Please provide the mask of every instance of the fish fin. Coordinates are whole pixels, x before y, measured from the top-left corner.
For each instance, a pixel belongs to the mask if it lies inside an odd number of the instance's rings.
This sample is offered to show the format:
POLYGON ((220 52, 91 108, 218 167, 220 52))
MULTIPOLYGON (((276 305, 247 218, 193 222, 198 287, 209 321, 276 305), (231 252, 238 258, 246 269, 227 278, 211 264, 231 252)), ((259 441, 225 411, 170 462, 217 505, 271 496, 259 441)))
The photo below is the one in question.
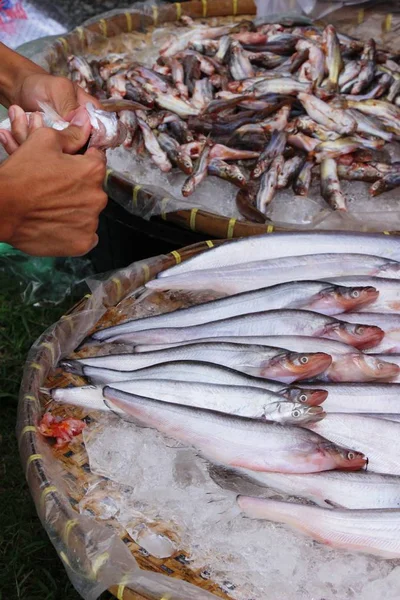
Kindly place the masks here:
POLYGON ((325 499, 318 503, 322 506, 326 508, 338 508, 343 509, 344 507, 343 505, 339 504, 327 499, 325 499))

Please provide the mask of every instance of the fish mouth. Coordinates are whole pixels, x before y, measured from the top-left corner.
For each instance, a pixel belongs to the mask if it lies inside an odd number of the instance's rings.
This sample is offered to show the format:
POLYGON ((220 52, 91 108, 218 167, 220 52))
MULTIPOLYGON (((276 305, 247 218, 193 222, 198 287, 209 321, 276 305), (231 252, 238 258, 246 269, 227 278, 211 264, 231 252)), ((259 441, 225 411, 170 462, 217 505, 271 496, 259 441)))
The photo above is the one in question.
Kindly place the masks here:
POLYGON ((316 423, 324 419, 327 413, 324 411, 322 407, 318 406, 311 406, 307 411, 305 415, 305 421, 308 422, 316 423))
POLYGON ((322 333, 322 336, 341 341, 360 350, 372 348, 378 345, 382 340, 385 334, 383 330, 376 326, 372 325, 358 325, 354 326, 351 324, 345 322, 341 324, 335 324, 325 327, 322 333))
POLYGON ((381 380, 389 380, 394 378, 398 375, 400 370, 397 364, 385 361, 371 357, 367 357, 364 355, 359 355, 355 360, 358 365, 360 369, 364 374, 368 375, 370 379, 381 380), (373 364, 368 364, 370 362, 373 364))
POLYGON ((84 375, 83 365, 80 363, 74 360, 65 360, 60 362, 59 364, 66 372, 78 375, 84 375))
POLYGON ((365 287, 367 288, 354 289, 353 292, 357 292, 359 295, 355 298, 348 295, 339 295, 337 299, 338 304, 343 308, 344 312, 350 312, 362 307, 367 306, 374 303, 378 299, 379 295, 379 291, 372 287, 365 287))
POLYGON ((315 390, 307 390, 307 391, 309 395, 307 402, 308 406, 318 406, 320 405, 327 399, 328 395, 328 391, 322 389, 319 389, 315 390))

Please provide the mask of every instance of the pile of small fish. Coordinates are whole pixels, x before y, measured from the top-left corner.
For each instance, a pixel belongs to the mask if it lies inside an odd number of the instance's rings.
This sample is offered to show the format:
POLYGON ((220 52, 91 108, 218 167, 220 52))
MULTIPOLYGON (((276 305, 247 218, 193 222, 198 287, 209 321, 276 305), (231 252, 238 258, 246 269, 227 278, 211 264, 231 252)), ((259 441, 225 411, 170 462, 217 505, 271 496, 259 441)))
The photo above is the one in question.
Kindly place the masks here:
POLYGON ((182 194, 189 197, 207 176, 217 176, 238 186, 237 207, 244 217, 257 222, 265 222, 268 206, 278 190, 293 186, 294 194, 307 196, 313 176, 319 176, 321 195, 334 210, 347 211, 346 199, 341 189, 340 180, 371 182, 370 194, 375 196, 400 185, 400 163, 391 163, 383 147, 400 136, 400 68, 399 57, 377 47, 373 39, 364 43, 340 34, 330 24, 324 29, 314 26, 257 25, 247 19, 235 24, 213 27, 196 24, 186 17, 180 35, 169 37, 152 68, 144 66, 127 55, 110 55, 100 60, 87 61, 83 57, 71 56, 69 60, 70 77, 100 99, 129 100, 140 103, 149 110, 130 110, 121 105, 118 115, 129 131, 124 145, 139 154, 146 151, 163 173, 177 167, 188 176, 182 187, 182 194))
POLYGON ((238 497, 239 508, 248 516, 288 523, 331 545, 399 559, 400 542, 397 534, 400 514, 400 243, 389 236, 337 233, 282 233, 242 239, 220 245, 162 272, 147 283, 139 298, 156 292, 168 298, 169 293, 191 296, 193 303, 167 313, 127 321, 95 331, 81 346, 79 358, 64 359, 61 364, 66 371, 86 377, 92 385, 50 390, 53 400, 98 410, 109 410, 123 418, 154 429, 191 447, 211 463, 282 494, 302 498, 304 503, 278 502, 261 498, 238 497), (201 301, 195 294, 201 289, 201 301))

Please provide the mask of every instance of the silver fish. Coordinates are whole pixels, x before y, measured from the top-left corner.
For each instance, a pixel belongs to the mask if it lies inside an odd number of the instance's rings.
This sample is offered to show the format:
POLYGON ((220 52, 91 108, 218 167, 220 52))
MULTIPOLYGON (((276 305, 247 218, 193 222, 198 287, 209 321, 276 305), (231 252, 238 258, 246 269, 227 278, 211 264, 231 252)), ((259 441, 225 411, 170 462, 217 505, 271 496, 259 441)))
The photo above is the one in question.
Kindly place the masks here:
MULTIPOLYGON (((113 388, 133 395, 173 404, 195 407, 200 409, 217 411, 221 413, 291 425, 300 425, 318 421, 326 415, 320 406, 308 406, 301 403, 288 400, 268 390, 256 387, 248 387, 218 384, 213 384, 206 382, 189 382, 158 379, 156 387, 152 379, 142 379, 138 380, 114 383, 113 388)), ((108 410, 104 403, 102 393, 102 387, 92 388, 88 390, 87 386, 74 388, 58 388, 51 391, 52 398, 57 401, 90 408, 94 410, 108 410)))
POLYGON ((182 187, 182 196, 187 197, 193 193, 198 185, 204 180, 207 175, 211 146, 206 143, 200 155, 198 162, 195 167, 193 172, 185 181, 182 187))
MULTIPOLYGON (((307 280, 317 277, 322 280, 328 278, 360 275, 398 279, 400 278, 400 263, 383 258, 362 254, 335 254, 292 256, 277 259, 263 260, 229 266, 224 266, 208 269, 205 264, 195 262, 194 266, 201 265, 205 267, 201 271, 189 272, 182 271, 176 272, 172 269, 169 277, 163 277, 147 282, 146 287, 150 289, 164 290, 168 289, 211 290, 227 295, 238 293, 296 280, 307 280)), ((275 251, 285 252, 276 239, 277 243, 275 251)), ((310 238, 309 252, 315 251, 310 238)), ((223 261, 224 255, 219 254, 215 259, 223 261)), ((342 248, 338 239, 337 251, 342 248)))
POLYGON ((277 190, 282 189, 287 187, 298 175, 305 161, 302 156, 295 155, 295 156, 285 161, 283 165, 280 173, 278 177, 277 190))
POLYGON ((325 29, 323 35, 323 44, 325 45, 326 53, 326 64, 328 72, 328 87, 333 90, 337 90, 340 73, 343 69, 343 62, 341 54, 340 43, 333 25, 328 25, 325 29))
MULTIPOLYGON (((347 287, 330 285, 323 282, 305 281, 303 282, 291 282, 215 300, 169 313, 130 321, 114 326, 99 330, 91 336, 90 340, 113 342, 123 339, 127 343, 133 341, 126 336, 133 332, 163 327, 190 326, 240 315, 268 310, 284 308, 295 308, 311 310, 331 316, 353 310, 359 310, 359 307, 367 306, 377 301, 378 293, 372 285, 347 287)), ((379 279, 375 279, 374 284, 378 285, 379 279)), ((399 284, 399 303, 400 301, 400 282, 399 284)), ((391 280, 385 280, 390 284, 391 280)))
POLYGON ((357 312, 384 313, 400 313, 400 283, 392 279, 369 277, 348 277, 339 278, 331 278, 331 283, 339 285, 362 287, 375 286, 379 293, 377 299, 371 303, 356 309, 357 312))
POLYGON ((347 62, 339 76, 338 82, 341 92, 343 92, 343 86, 344 86, 351 81, 356 79, 361 70, 362 66, 359 60, 352 60, 347 62))
POLYGON ((260 212, 265 213, 268 205, 271 203, 277 191, 278 179, 282 171, 284 164, 284 157, 281 155, 274 158, 268 170, 261 175, 260 186, 256 200, 256 204, 257 208, 260 212))
POLYGON ((242 47, 239 42, 233 41, 230 46, 230 71, 232 76, 234 80, 241 80, 249 78, 254 76, 254 72, 253 67, 249 59, 245 54, 242 47))
POLYGON ((286 133, 282 132, 274 131, 270 139, 265 148, 261 154, 258 160, 256 165, 251 174, 251 178, 258 178, 270 167, 272 163, 275 158, 281 157, 285 147, 287 138, 286 133))
MULTIPOLYGON (((396 353, 400 352, 400 316, 397 314, 388 314, 370 313, 367 312, 363 313, 359 313, 349 314, 348 322, 361 322, 357 320, 362 318, 363 323, 377 325, 385 332, 384 338, 378 346, 374 349, 374 353, 396 353)), ((342 316, 338 316, 339 321, 342 316)))
POLYGON ((216 338, 233 336, 300 335, 338 340, 360 349, 376 347, 384 336, 383 331, 375 325, 353 324, 349 326, 345 321, 323 315, 310 311, 291 309, 278 309, 230 317, 221 320, 188 327, 171 327, 139 331, 128 334, 130 342, 136 345, 141 344, 170 343, 186 341, 192 341, 204 338, 216 338))
POLYGON ((308 195, 312 179, 312 170, 314 166, 314 161, 306 161, 302 167, 298 175, 293 184, 293 190, 296 195, 304 196, 308 195))
MULTIPOLYGON (((283 398, 311 406, 317 406, 323 403, 327 397, 326 391, 313 385, 313 390, 293 385, 286 387, 280 383, 269 379, 252 376, 230 368, 207 362, 182 360, 162 363, 136 370, 131 372, 86 366, 82 367, 83 375, 88 378, 95 385, 85 386, 88 390, 97 386, 120 381, 130 381, 144 379, 168 379, 176 381, 212 383, 225 385, 255 387, 271 391, 283 398)), ((74 388, 62 388, 65 390, 74 388)))
POLYGON ((300 427, 294 427, 265 423, 233 416, 150 400, 126 394, 106 385, 103 392, 107 406, 125 418, 145 426, 155 428, 160 432, 198 450, 206 459, 234 467, 243 467, 254 471, 311 472, 340 468, 355 470, 362 468, 366 461, 363 455, 351 452, 328 442, 319 436, 300 427))
POLYGON ((143 136, 144 143, 146 148, 150 155, 154 163, 159 167, 161 171, 168 172, 172 169, 172 165, 168 158, 166 153, 162 149, 153 132, 148 125, 143 119, 138 116, 139 111, 137 111, 137 121, 143 136))
POLYGON ((312 88, 311 84, 299 82, 289 77, 279 77, 274 79, 262 78, 247 89, 257 96, 263 96, 267 94, 298 95, 300 92, 309 93, 312 88))
POLYGON ((386 559, 400 558, 400 543, 398 533, 400 529, 400 512, 396 510, 367 509, 361 510, 354 510, 338 509, 334 511, 324 508, 307 506, 296 503, 290 503, 251 497, 239 496, 237 500, 240 509, 248 517, 255 519, 264 519, 275 522, 287 524, 316 540, 324 542, 334 547, 377 555, 386 559))
POLYGON ((331 363, 331 357, 322 353, 316 353, 304 355, 282 351, 282 349, 234 344, 207 343, 209 344, 194 344, 176 348, 139 354, 131 354, 100 356, 63 361, 61 365, 71 372, 83 374, 83 367, 87 366, 124 371, 134 371, 149 366, 175 360, 206 361, 229 367, 248 374, 288 383, 313 377, 324 371, 331 363))
POLYGON ((396 476, 374 473, 366 471, 343 473, 339 471, 329 471, 311 474, 301 474, 265 473, 248 471, 244 469, 239 469, 232 472, 250 479, 260 485, 290 496, 304 498, 324 508, 371 509, 377 509, 400 508, 400 478, 396 476))
MULTIPOLYGON (((387 413, 385 414, 399 413, 400 403, 400 385, 396 383, 368 382, 370 383, 339 383, 324 383, 323 385, 328 393, 328 397, 324 402, 324 407, 328 413, 355 413, 360 414, 387 413)), ((322 384, 307 384, 310 389, 322 384)))
POLYGON ((374 40, 370 38, 370 40, 366 42, 361 58, 361 71, 357 77, 357 81, 350 92, 355 95, 359 93, 372 82, 375 76, 376 62, 376 45, 374 40))

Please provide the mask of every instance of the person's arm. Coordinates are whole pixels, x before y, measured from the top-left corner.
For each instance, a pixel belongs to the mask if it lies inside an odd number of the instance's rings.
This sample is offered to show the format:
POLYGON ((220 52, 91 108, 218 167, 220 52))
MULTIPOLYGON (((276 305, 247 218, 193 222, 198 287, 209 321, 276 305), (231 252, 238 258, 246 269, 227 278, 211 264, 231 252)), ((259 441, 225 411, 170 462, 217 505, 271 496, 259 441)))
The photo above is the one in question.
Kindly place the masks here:
POLYGON ((19 97, 24 80, 31 75, 46 75, 46 71, 34 63, 8 48, 4 44, 0 43, 0 103, 7 107, 13 104, 18 104, 19 97))

